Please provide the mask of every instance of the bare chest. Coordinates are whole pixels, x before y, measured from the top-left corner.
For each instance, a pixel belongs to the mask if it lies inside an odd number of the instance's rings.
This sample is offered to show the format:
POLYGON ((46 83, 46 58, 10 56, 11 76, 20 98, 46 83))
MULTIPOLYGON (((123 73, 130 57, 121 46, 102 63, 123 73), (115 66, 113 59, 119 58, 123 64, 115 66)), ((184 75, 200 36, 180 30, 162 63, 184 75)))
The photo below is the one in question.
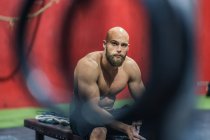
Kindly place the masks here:
POLYGON ((108 76, 105 74, 101 73, 98 80, 98 85, 100 92, 101 96, 115 96, 126 87, 128 81, 128 77, 126 73, 122 71, 120 72, 119 73, 112 77, 108 76))

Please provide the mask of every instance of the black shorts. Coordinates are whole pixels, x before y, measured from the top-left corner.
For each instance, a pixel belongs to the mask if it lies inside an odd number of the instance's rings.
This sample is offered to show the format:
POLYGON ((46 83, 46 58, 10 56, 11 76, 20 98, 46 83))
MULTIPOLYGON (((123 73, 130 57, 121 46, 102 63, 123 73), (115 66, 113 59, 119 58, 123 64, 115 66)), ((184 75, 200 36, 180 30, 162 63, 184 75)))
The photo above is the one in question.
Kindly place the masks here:
MULTIPOLYGON (((127 137, 127 135, 123 133, 116 130, 110 128, 106 126, 98 126, 91 124, 85 120, 82 116, 83 115, 78 115, 78 112, 77 115, 73 114, 72 115, 70 119, 70 122, 71 128, 74 134, 81 136, 84 140, 89 140, 90 135, 93 129, 97 127, 106 127, 107 129, 107 138, 108 136, 110 140, 111 138, 109 137, 115 136, 113 137, 118 136, 127 137)), ((124 106, 121 108, 112 110, 108 112, 113 115, 113 117, 117 120, 125 123, 130 125, 132 124, 132 120, 125 120, 119 119, 120 115, 121 115, 127 111, 129 110, 129 106, 124 106)))

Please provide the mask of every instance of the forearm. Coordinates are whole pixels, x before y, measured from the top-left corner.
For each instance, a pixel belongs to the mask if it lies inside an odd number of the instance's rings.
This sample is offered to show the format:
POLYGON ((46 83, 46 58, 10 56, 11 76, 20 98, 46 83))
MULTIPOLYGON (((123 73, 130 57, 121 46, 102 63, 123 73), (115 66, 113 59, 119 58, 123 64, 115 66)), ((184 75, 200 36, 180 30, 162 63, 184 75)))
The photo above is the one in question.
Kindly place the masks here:
MULTIPOLYGON (((114 129, 124 133, 127 133, 128 125, 122 122, 115 120, 115 118, 111 115, 113 114, 111 114, 107 111, 99 107, 100 109, 100 113, 99 113, 100 119, 104 120, 106 121, 104 121, 106 125, 114 129)), ((99 112, 99 110, 97 111, 99 112)))
POLYGON ((122 122, 121 122, 114 120, 113 122, 108 125, 110 127, 121 132, 126 133, 127 133, 128 125, 122 122))

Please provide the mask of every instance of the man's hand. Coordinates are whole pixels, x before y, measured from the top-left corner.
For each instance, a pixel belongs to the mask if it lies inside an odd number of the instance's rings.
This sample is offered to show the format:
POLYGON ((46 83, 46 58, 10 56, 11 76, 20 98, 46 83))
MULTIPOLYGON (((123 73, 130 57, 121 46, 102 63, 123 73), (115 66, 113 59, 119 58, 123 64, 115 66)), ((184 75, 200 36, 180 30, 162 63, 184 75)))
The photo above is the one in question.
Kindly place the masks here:
POLYGON ((127 134, 130 140, 142 140, 139 138, 141 138, 137 131, 136 130, 134 126, 130 125, 128 125, 126 131, 127 134))
POLYGON ((143 137, 139 134, 141 125, 143 123, 140 121, 136 122, 133 122, 132 125, 128 125, 127 127, 127 131, 126 132, 130 140, 145 140, 147 139, 143 137))

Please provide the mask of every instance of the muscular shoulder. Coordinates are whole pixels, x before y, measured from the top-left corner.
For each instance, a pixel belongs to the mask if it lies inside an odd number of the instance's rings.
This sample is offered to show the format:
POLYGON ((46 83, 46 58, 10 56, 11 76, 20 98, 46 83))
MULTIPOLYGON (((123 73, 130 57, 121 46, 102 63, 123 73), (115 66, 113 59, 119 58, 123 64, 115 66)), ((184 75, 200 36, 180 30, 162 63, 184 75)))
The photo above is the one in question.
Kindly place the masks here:
POLYGON ((128 74, 128 75, 133 76, 140 76, 141 74, 140 69, 138 65, 132 58, 128 57, 127 56, 123 67, 124 69, 128 74))
POLYGON ((99 73, 99 60, 98 60, 100 57, 100 52, 93 52, 88 54, 84 57, 79 60, 75 69, 74 74, 75 77, 84 79, 86 78, 91 80, 92 79, 98 78, 97 77, 99 73))

